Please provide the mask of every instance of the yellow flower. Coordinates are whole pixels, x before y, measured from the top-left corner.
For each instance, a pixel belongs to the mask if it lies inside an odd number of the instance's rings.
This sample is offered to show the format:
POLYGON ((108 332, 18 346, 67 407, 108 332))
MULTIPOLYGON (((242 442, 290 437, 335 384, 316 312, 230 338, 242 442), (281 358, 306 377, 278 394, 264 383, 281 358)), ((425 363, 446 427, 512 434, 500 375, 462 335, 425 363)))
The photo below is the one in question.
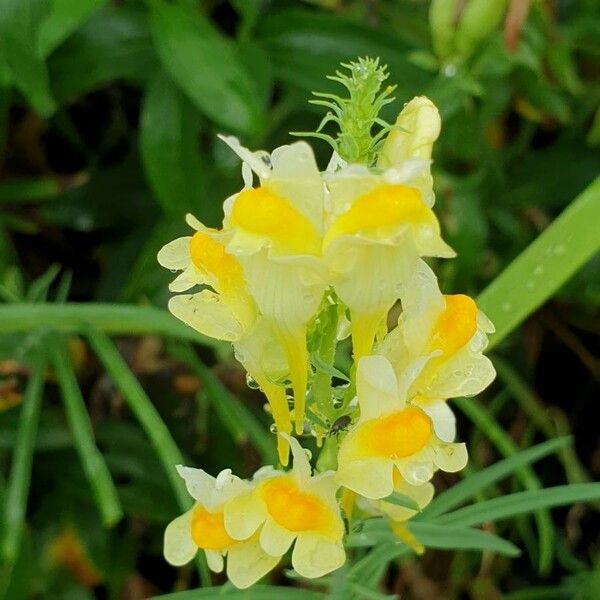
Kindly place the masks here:
POLYGON ((235 138, 222 138, 243 159, 246 188, 226 201, 225 206, 224 231, 227 251, 237 257, 244 270, 249 290, 260 312, 272 327, 279 339, 287 358, 294 395, 296 432, 303 432, 305 400, 309 365, 306 343, 306 327, 318 308, 327 284, 327 275, 320 258, 323 223, 323 207, 324 185, 310 146, 303 141, 278 148, 269 156, 265 152, 253 153, 242 147, 235 138), (253 189, 250 168, 259 178, 260 186, 253 189))
POLYGON ((389 496, 394 491, 394 474, 396 470, 410 485, 421 485, 429 481, 437 468, 453 473, 465 467, 467 460, 467 452, 464 444, 446 442, 439 437, 436 424, 424 410, 406 403, 406 390, 398 380, 390 363, 384 356, 367 356, 359 360, 356 379, 360 417, 342 442, 339 450, 337 478, 338 483, 367 498, 380 499, 389 496))
POLYGON ((201 470, 179 466, 178 471, 186 483, 189 492, 196 502, 191 509, 171 522, 166 528, 164 540, 164 554, 167 561, 174 566, 180 566, 189 562, 199 549, 204 550, 209 568, 215 572, 222 572, 224 564, 224 557, 227 557, 227 576, 236 587, 243 588, 249 587, 272 569, 277 563, 279 559, 265 553, 261 548, 256 535, 243 540, 233 539, 224 527, 224 511, 227 504, 238 495, 247 493, 249 484, 232 475, 230 470, 223 471, 215 478, 201 470))
POLYGON ((258 533, 260 546, 269 556, 280 557, 295 543, 292 555, 292 565, 300 575, 310 578, 320 577, 340 567, 346 560, 342 541, 344 530, 336 497, 337 486, 333 472, 326 472, 315 476, 311 476, 311 467, 305 452, 295 439, 289 438, 294 460, 293 468, 289 473, 264 468, 255 475, 255 488, 245 494, 239 495, 225 506, 225 526, 229 535, 236 539, 245 539, 258 533))
POLYGON ((431 102, 423 98, 416 98, 404 108, 397 120, 398 128, 389 133, 378 166, 386 169, 373 170, 361 165, 350 165, 326 177, 329 196, 328 226, 323 241, 323 251, 333 285, 338 295, 351 311, 354 354, 356 359, 371 353, 375 337, 390 308, 401 295, 404 285, 412 274, 421 256, 453 257, 455 252, 441 239, 439 222, 431 208, 434 199, 432 190, 430 168, 431 147, 439 132, 439 115, 431 102))
MULTIPOLYGON (((232 342, 238 359, 264 392, 269 402, 277 430, 285 433, 291 431, 291 418, 284 386, 274 382, 285 379, 289 371, 282 348, 270 324, 259 314, 255 303, 248 291, 242 268, 236 257, 226 251, 217 231, 207 229, 189 214, 187 220, 189 225, 197 230, 194 235, 176 239, 162 248, 158 255, 158 261, 165 268, 182 271, 170 285, 171 292, 184 292, 197 285, 210 286, 198 292, 174 295, 169 302, 169 309, 174 315, 193 328, 210 337, 232 342)), ((286 466, 288 460, 288 445, 284 438, 278 438, 278 449, 280 461, 286 466)))
POLYGON ((420 262, 417 270, 407 286, 402 300, 403 310, 396 328, 387 335, 376 351, 389 359, 407 391, 407 396, 411 403, 425 407, 450 398, 476 395, 489 385, 495 376, 495 370, 490 360, 482 354, 487 344, 487 334, 495 330, 487 317, 478 309, 474 300, 465 295, 444 295, 440 292, 435 275, 424 262, 420 262))

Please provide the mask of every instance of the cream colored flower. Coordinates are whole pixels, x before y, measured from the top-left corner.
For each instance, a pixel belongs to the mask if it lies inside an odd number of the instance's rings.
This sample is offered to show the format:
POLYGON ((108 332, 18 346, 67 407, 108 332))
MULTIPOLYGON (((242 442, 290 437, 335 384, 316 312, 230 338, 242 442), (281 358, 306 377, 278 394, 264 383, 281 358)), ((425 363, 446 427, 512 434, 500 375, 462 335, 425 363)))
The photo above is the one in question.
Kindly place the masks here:
MULTIPOLYGON (((196 286, 205 286, 201 291, 175 295, 169 300, 169 309, 178 318, 196 330, 210 337, 232 342, 238 359, 266 395, 278 431, 289 433, 291 429, 291 422, 285 387, 277 382, 286 378, 289 372, 285 354, 271 324, 259 314, 256 304, 248 291, 242 267, 235 256, 227 252, 219 238, 219 232, 206 228, 188 214, 188 224, 196 230, 193 236, 181 237, 164 246, 158 254, 158 261, 165 268, 182 271, 170 285, 170 291, 185 292, 196 286)), ((279 457, 283 465, 287 465, 289 448, 284 438, 277 438, 279 457)))
POLYGON ((166 528, 164 540, 164 554, 167 561, 174 566, 181 566, 191 561, 199 549, 204 551, 210 569, 216 572, 222 572, 225 556, 227 560, 227 577, 237 588, 247 588, 265 575, 277 564, 279 559, 264 552, 261 548, 256 535, 243 540, 233 539, 225 529, 223 512, 228 503, 238 495, 247 493, 249 484, 232 475, 230 470, 222 471, 215 479, 202 470, 179 466, 178 471, 186 483, 187 489, 196 502, 191 509, 171 522, 166 528))
POLYGON ((424 98, 416 98, 404 108, 398 118, 397 128, 390 133, 382 151, 378 171, 359 165, 350 165, 326 177, 329 194, 328 227, 323 240, 323 255, 329 268, 331 281, 338 295, 351 311, 353 327, 352 333, 355 358, 370 354, 375 337, 389 310, 400 296, 406 282, 412 275, 421 256, 453 257, 455 252, 441 239, 439 223, 431 208, 434 199, 431 183, 430 165, 431 147, 439 132, 439 115, 431 102, 424 98))
POLYGON ((396 469, 405 481, 412 485, 421 485, 429 481, 437 468, 450 472, 458 471, 466 466, 467 454, 465 445, 442 440, 437 433, 436 425, 430 416, 420 408, 406 403, 406 391, 397 378, 389 361, 384 356, 367 356, 359 360, 356 379, 360 417, 341 443, 338 458, 337 482, 367 498, 382 499, 394 492, 394 473, 396 469))
POLYGON ((318 308, 327 285, 327 274, 320 257, 323 225, 323 201, 325 188, 310 146, 303 141, 277 148, 270 156, 264 152, 254 153, 240 146, 236 138, 222 138, 243 159, 246 188, 225 202, 224 235, 227 251, 236 256, 243 268, 250 292, 261 313, 276 333, 287 357, 294 394, 296 431, 301 434, 304 424, 304 412, 309 364, 306 342, 306 327, 318 308), (251 170, 259 177, 259 187, 252 187, 251 170))
POLYGON ((326 472, 315 476, 311 476, 311 467, 305 452, 295 439, 289 438, 294 460, 293 469, 288 473, 266 469, 261 470, 255 477, 255 489, 237 497, 226 505, 224 519, 226 530, 234 539, 245 539, 258 533, 260 545, 264 552, 274 557, 281 557, 291 546, 295 542, 292 554, 292 565, 300 575, 310 578, 320 577, 340 567, 345 561, 345 553, 342 541, 344 530, 336 497, 337 486, 333 472, 326 472))
POLYGON ((407 396, 411 403, 426 407, 450 398, 476 395, 489 385, 495 376, 495 370, 490 360, 482 354, 487 345, 487 334, 495 330, 487 317, 478 309, 474 300, 465 295, 443 295, 438 288, 436 277, 428 266, 421 261, 413 277, 408 283, 402 301, 403 311, 399 319, 398 326, 387 335, 376 351, 389 359, 396 373, 407 389, 407 396))

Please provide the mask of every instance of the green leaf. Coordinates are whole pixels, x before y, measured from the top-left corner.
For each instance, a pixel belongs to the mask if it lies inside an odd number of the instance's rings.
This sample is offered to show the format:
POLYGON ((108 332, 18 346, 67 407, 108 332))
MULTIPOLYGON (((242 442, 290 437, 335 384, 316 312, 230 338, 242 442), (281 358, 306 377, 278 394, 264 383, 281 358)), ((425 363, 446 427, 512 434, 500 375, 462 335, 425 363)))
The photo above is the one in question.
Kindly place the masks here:
POLYGON ((106 6, 95 11, 80 28, 53 53, 48 62, 53 92, 60 102, 67 102, 98 87, 114 81, 122 79, 136 83, 145 83, 153 74, 158 66, 144 12, 130 6, 106 6))
POLYGON ((140 306, 121 304, 79 303, 65 303, 63 304, 14 304, 3 306, 0 312, 0 333, 27 332, 41 328, 47 328, 66 333, 84 332, 89 325, 110 334, 134 335, 139 334, 153 334, 170 336, 214 347, 216 342, 203 336, 181 322, 164 310, 148 306, 140 306))
POLYGON ((72 432, 75 447, 80 457, 85 474, 91 487, 102 516, 103 521, 107 526, 111 526, 118 522, 123 515, 116 489, 106 464, 94 441, 94 434, 91 422, 76 377, 71 360, 64 344, 57 339, 53 345, 52 359, 62 397, 69 426, 72 432))
POLYGON ((199 109, 218 124, 232 131, 245 134, 256 134, 264 128, 264 110, 257 96, 257 91, 252 81, 238 60, 229 42, 199 13, 184 5, 152 1, 149 21, 156 49, 165 69, 199 109))
POLYGON ((4 499, 3 514, 3 534, 0 554, 8 563, 13 564, 18 555, 26 511, 28 495, 31 477, 31 468, 40 412, 43 393, 44 376, 46 365, 44 361, 38 361, 34 367, 26 389, 22 404, 10 475, 4 499))
POLYGON ((555 221, 482 292, 477 301, 481 308, 495 324, 496 332, 490 337, 490 347, 495 346, 543 303, 600 248, 600 237, 598 233, 598 224, 600 220, 600 178, 597 178, 555 221))
POLYGON ((386 497, 381 500, 398 506, 399 506, 420 512, 420 508, 416 501, 410 497, 397 492, 393 492, 392 494, 386 497))
POLYGON ((147 90, 143 105, 140 126, 140 141, 142 158, 147 177, 156 197, 166 212, 180 214, 187 211, 196 212, 195 207, 199 206, 203 195, 202 166, 199 154, 198 128, 199 124, 192 107, 167 74, 159 71, 147 90))
POLYGON ((439 517, 435 522, 440 524, 464 527, 472 526, 490 522, 494 522, 516 516, 530 513, 540 509, 556 507, 581 502, 588 502, 600 500, 600 483, 582 483, 559 486, 538 490, 532 490, 511 494, 475 504, 458 510, 439 517))
POLYGON ((438 516, 458 506, 467 500, 474 497, 479 493, 496 482, 509 476, 520 468, 543 458, 565 447, 571 442, 572 438, 566 436, 557 439, 553 439, 519 452, 478 472, 471 474, 462 481, 437 496, 422 512, 418 519, 427 520, 438 516))
POLYGON ((50 0, 47 14, 39 27, 37 39, 37 48, 40 56, 47 57, 72 33, 80 27, 95 9, 105 4, 106 0, 50 0))
POLYGON ((236 397, 231 394, 215 375, 198 357, 189 345, 176 345, 171 350, 171 354, 180 360, 188 364, 191 368, 203 382, 207 396, 211 400, 211 405, 236 442, 240 444, 248 440, 255 446, 266 464, 273 464, 275 460, 275 437, 269 433, 264 424, 259 421, 236 397))
POLYGON ((34 34, 35 23, 34 6, 32 0, 4 0, 0 12, 0 53, 3 57, 4 65, 0 70, 4 72, 0 79, 6 79, 6 66, 10 74, 10 78, 15 87, 22 93, 35 110, 43 116, 48 116, 56 109, 56 104, 50 92, 48 72, 42 57, 38 54, 34 34))
POLYGON ((244 590, 239 590, 234 588, 216 587, 179 592, 155 597, 158 600, 201 600, 208 599, 213 600, 218 597, 231 598, 238 600, 284 600, 325 600, 325 595, 321 593, 290 587, 282 587, 262 585, 254 585, 250 589, 244 590))

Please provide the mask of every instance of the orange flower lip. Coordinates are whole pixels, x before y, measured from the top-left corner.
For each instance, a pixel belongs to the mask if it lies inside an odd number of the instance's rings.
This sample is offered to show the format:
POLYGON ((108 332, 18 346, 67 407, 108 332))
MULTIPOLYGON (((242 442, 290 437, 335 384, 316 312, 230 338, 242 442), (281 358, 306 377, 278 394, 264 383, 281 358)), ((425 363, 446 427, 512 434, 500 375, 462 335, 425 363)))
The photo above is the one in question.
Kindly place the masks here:
POLYGON ((191 532, 192 538, 198 547, 207 550, 223 551, 227 549, 238 542, 229 536, 224 525, 224 517, 222 511, 210 512, 200 505, 194 509, 191 524, 191 532))

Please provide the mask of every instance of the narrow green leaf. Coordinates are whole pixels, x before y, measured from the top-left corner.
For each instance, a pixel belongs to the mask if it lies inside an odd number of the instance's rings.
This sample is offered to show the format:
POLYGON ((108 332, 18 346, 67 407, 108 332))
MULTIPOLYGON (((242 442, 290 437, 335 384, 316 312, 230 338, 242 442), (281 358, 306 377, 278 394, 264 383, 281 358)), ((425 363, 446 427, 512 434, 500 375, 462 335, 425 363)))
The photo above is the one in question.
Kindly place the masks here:
POLYGON ((157 52, 165 68, 179 86, 199 109, 217 123, 232 131, 247 134, 255 134, 264 128, 263 110, 257 97, 257 91, 250 78, 238 60, 231 46, 204 16, 190 7, 179 4, 170 4, 156 0, 151 2, 149 21, 157 52))
POLYGON ((413 499, 408 496, 401 494, 397 492, 393 492, 391 495, 382 499, 383 501, 399 506, 420 512, 421 509, 414 499, 413 499))
POLYGON ((169 336, 215 347, 215 342, 203 336, 181 322, 164 310, 148 306, 86 303, 65 303, 63 304, 14 304, 0 307, 0 333, 26 332, 42 328, 68 333, 83 332, 87 327, 91 326, 110 334, 134 335, 139 334, 153 334, 169 336))
POLYGON ((139 421, 154 447, 158 455, 179 504, 182 510, 187 510, 192 503, 183 481, 175 469, 176 465, 184 464, 184 460, 167 427, 154 406, 110 339, 103 333, 99 331, 90 331, 87 336, 91 345, 125 399, 130 409, 139 421))
POLYGON ((140 125, 140 140, 143 163, 149 181, 157 199, 166 212, 181 214, 187 211, 194 212, 202 196, 202 165, 200 159, 197 136, 198 124, 193 108, 166 73, 159 71, 147 90, 142 110, 140 125))
MULTIPOLYGON (((454 404, 480 429, 499 451, 503 456, 507 457, 518 454, 519 448, 508 434, 498 424, 488 410, 475 399, 462 398, 454 400, 454 404)), ((550 514, 546 511, 540 510, 534 513, 539 539, 539 560, 538 565, 540 573, 548 573, 552 565, 554 552, 555 532, 553 523, 550 514)), ((529 465, 525 465, 515 472, 516 477, 527 490, 540 490, 543 486, 539 479, 529 465)))
POLYGON ((93 11, 104 4, 107 0, 50 0, 47 15, 40 25, 38 33, 37 46, 40 56, 47 57, 72 33, 86 20, 93 11))
POLYGON ((571 441, 571 437, 567 436, 550 440, 517 453, 465 478, 464 480, 445 491, 435 498, 422 512, 419 518, 424 520, 436 517, 451 510, 498 481, 509 476, 522 467, 537 461, 567 446, 571 441))
POLYGON ((123 515, 116 489, 104 459, 95 444, 93 430, 71 361, 64 344, 57 339, 54 344, 52 359, 61 393, 69 426, 73 435, 75 447, 80 457, 85 474, 91 487, 105 524, 111 526, 120 520, 123 515))
POLYGON ((350 569, 347 576, 348 580, 358 581, 365 585, 376 585, 387 569, 389 563, 394 560, 403 555, 410 554, 411 550, 404 543, 397 541, 389 541, 381 543, 353 565, 350 569))
POLYGON ((512 331, 544 302, 600 248, 600 237, 598 233, 598 224, 600 220, 600 176, 579 195, 563 213, 481 293, 478 299, 479 305, 495 324, 496 332, 490 337, 490 348, 496 345, 512 331))
POLYGON ((238 600, 284 600, 325 600, 325 595, 321 593, 290 587, 282 587, 262 585, 254 585, 250 589, 244 590, 240 590, 233 588, 214 587, 197 590, 192 590, 154 597, 158 600, 201 600, 208 599, 213 600, 218 597, 231 598, 238 600))
POLYGON ((171 353, 180 360, 188 364, 203 382, 212 406, 225 426, 230 432, 234 440, 239 443, 249 440, 258 451, 266 464, 272 464, 275 460, 275 437, 267 431, 262 423, 236 398, 225 387, 214 374, 197 356, 189 345, 177 345, 172 349, 171 353))
POLYGON ((62 185, 58 178, 46 177, 47 178, 29 179, 23 179, 4 181, 0 182, 0 203, 8 203, 12 204, 19 203, 33 202, 57 197, 62 192, 62 185))
POLYGON ((520 555, 520 550, 514 544, 493 534, 476 529, 465 527, 456 527, 416 521, 409 523, 408 528, 423 545, 429 548, 434 548, 454 550, 467 550, 492 551, 507 556, 514 557, 520 555))
POLYGON ((46 365, 44 361, 38 361, 34 367, 26 389, 22 404, 10 475, 4 499, 3 537, 0 555, 9 563, 13 564, 18 555, 25 516, 26 512, 27 500, 31 477, 31 468, 43 393, 44 376, 46 365))
POLYGON ((540 509, 556 507, 581 502, 588 502, 600 500, 600 483, 582 483, 525 491, 503 496, 462 508, 437 518, 435 523, 463 527, 474 526, 489 522, 494 522, 516 516, 530 513, 540 509))

